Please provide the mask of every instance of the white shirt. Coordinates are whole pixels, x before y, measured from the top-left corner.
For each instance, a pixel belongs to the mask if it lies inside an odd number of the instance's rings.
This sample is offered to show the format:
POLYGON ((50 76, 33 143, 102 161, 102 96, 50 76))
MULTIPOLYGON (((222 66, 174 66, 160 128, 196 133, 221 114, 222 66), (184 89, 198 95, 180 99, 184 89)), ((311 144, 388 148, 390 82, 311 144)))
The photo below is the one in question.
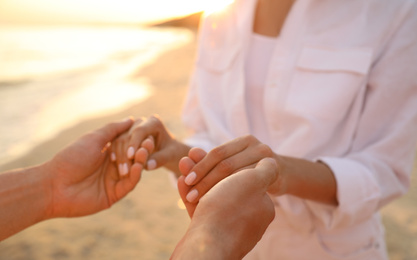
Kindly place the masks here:
POLYGON ((269 64, 271 60, 271 54, 273 51, 276 44, 277 38, 273 37, 268 37, 253 33, 251 36, 245 63, 245 103, 248 119, 249 130, 253 135, 263 139, 262 142, 268 141, 268 132, 265 126, 266 124, 265 114, 263 109, 264 99, 264 87, 266 80, 269 64))
MULTIPOLYGON (((276 217, 257 246, 248 254, 247 259, 386 259, 383 229, 378 212, 380 208, 407 191, 417 139, 417 5, 415 0, 297 0, 289 13, 271 57, 264 86, 263 111, 267 136, 256 136, 279 154, 314 160, 322 160, 333 170, 337 183, 338 208, 286 195, 274 198, 276 207, 276 217)), ((245 101, 245 62, 249 46, 256 0, 236 0, 226 11, 208 15, 201 25, 199 50, 195 70, 185 105, 183 117, 185 124, 195 132, 186 142, 209 150, 234 138, 251 133, 245 101)))

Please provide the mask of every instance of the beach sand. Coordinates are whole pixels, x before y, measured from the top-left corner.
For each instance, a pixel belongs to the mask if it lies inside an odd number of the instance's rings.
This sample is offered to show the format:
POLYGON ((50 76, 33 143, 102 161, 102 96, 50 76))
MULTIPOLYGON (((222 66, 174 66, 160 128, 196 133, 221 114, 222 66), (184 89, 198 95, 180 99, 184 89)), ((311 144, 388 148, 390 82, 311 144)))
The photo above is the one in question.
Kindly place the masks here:
MULTIPOLYGON (((79 260, 134 259, 168 259, 176 244, 187 228, 189 220, 185 210, 180 209, 177 205, 179 197, 166 172, 163 168, 152 172, 144 172, 141 181, 134 191, 110 209, 92 216, 70 219, 55 219, 40 223, 0 243, 0 259, 21 260, 75 259, 79 260)), ((150 98, 121 112, 104 115, 78 124, 62 132, 52 139, 36 147, 26 155, 5 165, 0 166, 0 171, 38 164, 50 158, 67 144, 89 130, 95 129, 109 122, 132 116, 138 117, 159 114, 171 131, 179 138, 183 138, 186 134, 180 119, 180 113, 194 59, 196 41, 164 54, 151 65, 137 72, 137 77, 147 77, 155 90, 150 98)), ((415 164, 410 192, 406 195, 383 209, 383 218, 386 225, 387 241, 391 260, 406 260, 417 259, 417 167, 415 164)))

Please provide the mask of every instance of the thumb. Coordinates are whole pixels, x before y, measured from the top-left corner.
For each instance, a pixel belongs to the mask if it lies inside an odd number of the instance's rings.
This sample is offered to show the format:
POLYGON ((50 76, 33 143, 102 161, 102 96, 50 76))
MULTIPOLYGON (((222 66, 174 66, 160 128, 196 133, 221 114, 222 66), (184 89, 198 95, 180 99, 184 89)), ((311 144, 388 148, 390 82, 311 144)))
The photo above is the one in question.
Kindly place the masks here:
POLYGON ((119 122, 116 122, 110 123, 99 129, 95 132, 98 134, 104 139, 102 140, 104 144, 112 141, 121 134, 128 130, 132 126, 134 121, 133 118, 129 117, 129 118, 119 122))
POLYGON ((256 174, 258 177, 262 185, 264 186, 265 190, 278 179, 278 168, 277 164, 275 160, 271 158, 265 158, 258 162, 258 163, 255 168, 256 174))
POLYGON ((190 217, 191 219, 193 215, 197 204, 190 203, 186 198, 186 196, 191 189, 193 187, 191 187, 184 183, 185 176, 180 176, 178 179, 177 185, 179 193, 180 196, 185 206, 190 217))
POLYGON ((153 170, 160 167, 165 165, 169 160, 169 158, 171 155, 172 154, 169 149, 162 149, 162 150, 152 153, 149 157, 146 165, 146 169, 149 170, 153 170))

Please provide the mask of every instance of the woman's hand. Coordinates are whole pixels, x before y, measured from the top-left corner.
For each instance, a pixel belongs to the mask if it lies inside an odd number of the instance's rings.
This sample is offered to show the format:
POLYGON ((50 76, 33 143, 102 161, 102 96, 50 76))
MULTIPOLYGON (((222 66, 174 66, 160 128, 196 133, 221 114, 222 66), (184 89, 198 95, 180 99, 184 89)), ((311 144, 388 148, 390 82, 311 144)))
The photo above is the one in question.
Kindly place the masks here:
POLYGON ((264 158, 271 157, 277 157, 268 146, 262 143, 249 134, 248 136, 240 137, 215 148, 206 155, 201 149, 195 148, 191 149, 188 157, 181 160, 179 165, 181 173, 185 176, 184 183, 191 187, 186 197, 187 202, 196 202, 215 185, 226 177, 243 169, 254 168, 257 163, 264 158))
POLYGON ((117 139, 112 146, 113 159, 117 164, 121 175, 126 175, 130 170, 130 166, 135 163, 140 163, 144 165, 146 169, 151 170, 164 166, 176 173, 180 175, 178 168, 178 161, 184 156, 186 156, 190 148, 175 139, 174 135, 169 132, 158 116, 150 116, 152 117, 138 119, 129 131, 117 139), (143 162, 146 150, 151 152, 147 161, 143 162))

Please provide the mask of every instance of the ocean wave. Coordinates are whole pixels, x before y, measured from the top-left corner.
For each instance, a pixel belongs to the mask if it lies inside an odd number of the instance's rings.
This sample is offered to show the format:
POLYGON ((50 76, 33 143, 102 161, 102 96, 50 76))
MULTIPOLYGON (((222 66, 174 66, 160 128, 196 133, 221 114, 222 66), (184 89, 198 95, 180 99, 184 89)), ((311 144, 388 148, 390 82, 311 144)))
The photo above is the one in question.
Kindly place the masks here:
POLYGON ((0 60, 0 135, 0 165, 26 152, 32 147, 47 139, 67 127, 96 113, 102 113, 107 110, 116 111, 133 102, 139 102, 152 93, 152 87, 143 79, 136 77, 133 81, 131 76, 166 51, 177 47, 190 41, 193 37, 190 31, 182 29, 161 29, 157 28, 120 30, 116 29, 106 30, 89 28, 80 30, 74 29, 64 33, 55 31, 54 42, 58 46, 51 46, 52 50, 41 44, 51 37, 51 31, 34 28, 27 36, 19 31, 14 40, 10 37, 5 37, 0 30, 0 55, 8 51, 1 48, 12 49, 16 53, 8 56, 7 60, 0 60), (69 45, 60 39, 55 39, 56 35, 66 35, 67 39, 76 39, 88 37, 93 37, 81 40, 78 54, 74 50, 67 54, 69 45), (18 53, 20 49, 33 49, 37 52, 35 60, 33 52, 26 58, 18 53), (30 44, 35 34, 39 42, 32 48, 30 44), (116 38, 116 41, 99 44, 102 40, 116 38), (9 44, 2 44, 6 38, 9 44), (87 46, 81 47, 87 42, 87 46))

